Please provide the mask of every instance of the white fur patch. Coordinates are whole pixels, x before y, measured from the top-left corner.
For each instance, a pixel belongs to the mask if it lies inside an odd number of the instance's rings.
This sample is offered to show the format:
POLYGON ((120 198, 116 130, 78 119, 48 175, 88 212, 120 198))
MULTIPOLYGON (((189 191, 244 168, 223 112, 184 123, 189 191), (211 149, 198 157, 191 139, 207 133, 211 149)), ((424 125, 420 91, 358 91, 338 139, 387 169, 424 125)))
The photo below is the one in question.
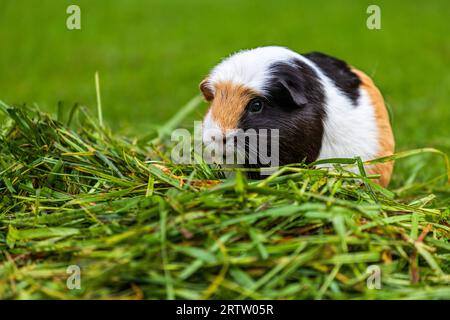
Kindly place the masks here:
POLYGON ((203 122, 202 135, 202 139, 205 144, 207 144, 213 142, 213 137, 222 132, 222 131, 217 123, 213 119, 211 110, 210 109, 207 113, 203 122))
POLYGON ((245 85, 247 87, 258 93, 263 94, 268 80, 270 79, 270 73, 269 68, 272 63, 279 61, 286 61, 291 58, 296 57, 296 53, 284 47, 270 46, 268 47, 262 47, 250 50, 241 51, 232 55, 224 60, 211 71, 208 81, 210 88, 214 93, 214 84, 222 82, 231 82, 235 84, 245 85))
POLYGON ((326 97, 327 116, 324 122, 324 134, 322 142, 322 147, 318 159, 337 158, 352 158, 359 155, 363 161, 375 158, 378 152, 378 131, 373 107, 370 101, 370 98, 365 90, 360 89, 360 95, 357 106, 352 105, 349 99, 335 89, 327 90, 326 97))
POLYGON ((234 153, 234 142, 230 138, 236 134, 237 130, 233 129, 223 130, 214 120, 211 111, 208 112, 203 122, 202 135, 202 140, 205 146, 217 150, 219 150, 225 154, 230 153, 234 153), (227 139, 225 145, 223 143, 223 138, 227 139))

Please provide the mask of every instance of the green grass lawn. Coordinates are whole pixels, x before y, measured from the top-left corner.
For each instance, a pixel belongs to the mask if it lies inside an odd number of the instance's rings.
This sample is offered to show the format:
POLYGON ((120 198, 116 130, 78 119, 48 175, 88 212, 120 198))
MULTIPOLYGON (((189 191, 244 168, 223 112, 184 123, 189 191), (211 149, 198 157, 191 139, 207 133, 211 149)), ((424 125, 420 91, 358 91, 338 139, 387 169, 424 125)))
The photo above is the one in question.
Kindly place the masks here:
MULTIPOLYGON (((248 181, 239 170, 233 178, 223 179, 220 171, 207 165, 178 165, 170 161, 171 145, 168 134, 162 134, 151 143, 113 134, 83 108, 75 111, 71 127, 40 112, 10 107, 0 102, 0 110, 10 119, 0 134, 0 298, 21 299, 313 299, 450 299, 450 288, 448 206, 449 186, 437 181, 429 181, 425 187, 419 183, 411 183, 399 189, 386 190, 376 185, 362 172, 358 176, 342 167, 349 159, 333 160, 341 164, 333 170, 321 170, 299 164, 281 168, 264 180, 248 181), (75 269, 79 272, 79 283, 73 279, 75 269)), ((176 127, 181 119, 169 122, 176 127)), ((404 152, 396 158, 412 155, 404 152)))
MULTIPOLYGON (((69 107, 77 102, 95 108, 94 71, 100 72, 105 117, 111 126, 143 135, 150 126, 167 119, 194 95, 198 94, 198 83, 219 60, 237 50, 265 45, 284 45, 300 52, 321 51, 342 58, 370 74, 382 90, 393 113, 393 125, 399 150, 428 146, 450 151, 450 73, 449 2, 445 0, 437 1, 378 1, 382 11, 382 30, 370 30, 366 28, 366 8, 371 1, 236 1, 136 1, 75 1, 81 6, 82 30, 68 31, 65 26, 67 5, 73 2, 44 0, 39 2, 2 0, 0 14, 0 38, 3 44, 0 53, 0 98, 9 104, 36 103, 44 110, 54 111, 59 100, 69 107)), ((192 125, 190 120, 201 118, 206 106, 190 117, 185 125, 192 125)))
MULTIPOLYGON (((0 257, 0 296, 19 298, 52 298, 134 296, 155 298, 179 297, 190 298, 211 297, 234 298, 242 288, 254 288, 240 294, 252 298, 387 298, 448 297, 448 223, 450 188, 445 185, 445 167, 441 157, 430 153, 398 160, 390 191, 375 190, 377 201, 369 189, 360 190, 324 173, 293 173, 292 182, 275 180, 269 191, 248 181, 232 180, 223 198, 204 189, 179 191, 170 179, 159 172, 149 172, 136 163, 146 161, 148 146, 133 145, 133 137, 143 136, 175 115, 185 103, 198 94, 198 83, 219 60, 237 50, 266 45, 283 45, 300 52, 321 51, 343 59, 372 76, 383 93, 390 108, 398 151, 432 146, 450 155, 450 1, 375 1, 381 6, 382 30, 368 30, 366 9, 373 1, 187 1, 89 0, 75 1, 81 8, 82 30, 66 30, 66 7, 74 1, 1 0, 0 5, 0 99, 8 105, 37 104, 41 110, 55 114, 60 101, 66 115, 75 103, 86 105, 93 115, 96 111, 95 71, 100 73, 104 118, 115 134, 102 132, 91 122, 86 130, 75 134, 50 153, 42 149, 48 139, 61 139, 61 132, 44 138, 39 135, 58 126, 47 119, 42 132, 29 132, 19 124, 3 126, 0 135, 8 141, 0 151, 0 252, 9 252, 0 257), (92 267, 88 282, 100 294, 60 292, 65 284, 60 282, 65 266, 75 260, 92 267), (375 293, 361 288, 361 275, 368 263, 386 263, 393 259, 395 264, 382 269, 389 274, 386 291, 375 293), (289 232, 276 229, 279 214, 269 210, 273 205, 291 207, 292 201, 300 207, 286 223, 289 232), (429 222, 435 226, 425 244, 438 248, 429 254, 405 239, 416 239, 429 222), (80 152, 85 143, 92 144, 109 159, 110 163, 97 154, 94 158, 65 158, 62 153, 80 152), (409 282, 409 264, 418 263, 424 280, 417 292, 409 282), (232 234, 239 240, 230 243, 229 262, 221 248, 213 246, 218 237, 232 234), (305 236, 312 236, 312 247, 296 247, 295 235, 289 227, 305 231, 305 236), (262 212, 262 220, 250 219, 243 222, 232 219, 252 212, 262 212), (24 139, 35 140, 34 149, 23 152, 16 148, 24 139), (368 221, 377 227, 365 236, 360 221, 368 221), (178 229, 185 214, 194 218, 185 225, 187 233, 178 229), (149 194, 150 176, 154 175, 155 197, 149 194), (116 168, 130 175, 130 181, 123 182, 116 168), (50 203, 40 203, 41 195, 34 193, 39 188, 50 203), (293 285, 291 276, 304 279, 300 285, 293 285), (17 283, 18 290, 12 291, 3 285, 17 283), (274 278, 264 279, 261 274, 272 271, 274 278), (247 207, 241 203, 244 198, 253 199, 247 207), (90 172, 76 170, 75 166, 89 168, 90 172), (286 269, 274 269, 284 260, 286 269), (338 282, 327 276, 330 272, 339 278, 338 282), (168 223, 168 234, 159 228, 168 223), (168 250, 168 256, 161 258, 160 251, 168 250), (11 167, 23 155, 21 165, 11 167), (324 216, 330 209, 335 219, 324 216), (160 270, 162 262, 171 272, 160 270), (113 266, 100 277, 106 265, 113 266), (416 213, 412 221, 405 214, 416 213), (75 198, 69 198, 58 192, 68 193, 75 198), (221 270, 227 274, 221 283, 221 270), (414 251, 417 259, 408 260, 414 251), (221 290, 213 286, 219 280, 221 290), (56 210, 58 215, 45 215, 56 210)), ((216 178, 204 168, 196 170, 172 168, 181 180, 216 178)), ((192 127, 192 120, 201 119, 207 106, 203 103, 178 125, 192 127)), ((165 161, 164 154, 158 154, 155 159, 165 161)), ((7 121, 4 113, 0 111, 0 121, 7 121)))

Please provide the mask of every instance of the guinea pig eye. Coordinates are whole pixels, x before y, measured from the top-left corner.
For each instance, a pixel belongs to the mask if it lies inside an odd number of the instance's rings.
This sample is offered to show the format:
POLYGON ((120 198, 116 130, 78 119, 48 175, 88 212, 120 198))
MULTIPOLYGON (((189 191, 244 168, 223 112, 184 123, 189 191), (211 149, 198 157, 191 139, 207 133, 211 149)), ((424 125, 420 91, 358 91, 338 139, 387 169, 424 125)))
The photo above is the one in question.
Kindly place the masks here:
POLYGON ((254 113, 256 113, 261 112, 262 108, 263 110, 264 102, 260 99, 254 99, 249 103, 248 108, 249 112, 254 113))

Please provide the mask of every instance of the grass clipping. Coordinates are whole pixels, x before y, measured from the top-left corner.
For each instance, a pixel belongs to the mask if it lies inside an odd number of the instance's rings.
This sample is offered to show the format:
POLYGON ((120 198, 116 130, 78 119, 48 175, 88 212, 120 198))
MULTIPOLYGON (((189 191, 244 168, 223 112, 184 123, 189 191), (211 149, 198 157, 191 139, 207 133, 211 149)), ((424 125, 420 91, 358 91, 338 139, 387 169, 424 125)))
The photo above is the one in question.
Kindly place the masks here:
MULTIPOLYGON (((249 182, 239 170, 235 177, 225 180, 216 169, 206 165, 181 166, 171 163, 167 134, 184 117, 178 115, 153 135, 138 140, 114 135, 83 108, 73 107, 65 121, 55 119, 36 110, 10 107, 2 103, 0 108, 7 116, 0 130, 0 298, 19 299, 364 299, 450 299, 449 188, 442 180, 402 189, 401 194, 378 187, 367 176, 353 174, 343 168, 346 164, 360 161, 352 159, 334 159, 335 169, 327 170, 300 165, 285 167, 265 180, 249 182), (79 283, 71 271, 79 270, 79 283)), ((437 150, 427 149, 403 153, 385 160, 389 160, 437 150)), ((180 112, 183 116, 195 107, 196 99, 180 112)))

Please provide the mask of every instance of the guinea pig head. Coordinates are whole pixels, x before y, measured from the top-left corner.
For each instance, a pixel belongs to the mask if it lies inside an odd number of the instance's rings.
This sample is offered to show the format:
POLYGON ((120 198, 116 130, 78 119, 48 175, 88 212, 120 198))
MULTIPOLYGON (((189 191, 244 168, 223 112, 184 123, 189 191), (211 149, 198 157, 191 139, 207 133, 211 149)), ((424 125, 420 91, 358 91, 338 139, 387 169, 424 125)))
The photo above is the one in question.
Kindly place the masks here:
MULTIPOLYGON (((267 46, 264 52, 258 52, 258 49, 240 52, 230 57, 214 68, 208 77, 200 83, 200 88, 205 99, 211 104, 203 123, 203 140, 204 144, 217 143, 228 144, 230 139, 238 132, 247 132, 251 130, 260 138, 264 135, 270 135, 276 132, 278 137, 277 146, 269 146, 269 150, 277 147, 280 165, 304 161, 310 162, 316 159, 320 151, 323 132, 324 102, 324 93, 315 71, 310 66, 294 57, 286 56, 284 51, 280 52, 267 52, 267 46), (223 134, 221 141, 214 139, 219 131, 223 134)), ((251 150, 258 152, 259 142, 256 146, 246 145, 246 157, 251 150)), ((264 142, 271 143, 275 140, 265 138, 264 142)))

